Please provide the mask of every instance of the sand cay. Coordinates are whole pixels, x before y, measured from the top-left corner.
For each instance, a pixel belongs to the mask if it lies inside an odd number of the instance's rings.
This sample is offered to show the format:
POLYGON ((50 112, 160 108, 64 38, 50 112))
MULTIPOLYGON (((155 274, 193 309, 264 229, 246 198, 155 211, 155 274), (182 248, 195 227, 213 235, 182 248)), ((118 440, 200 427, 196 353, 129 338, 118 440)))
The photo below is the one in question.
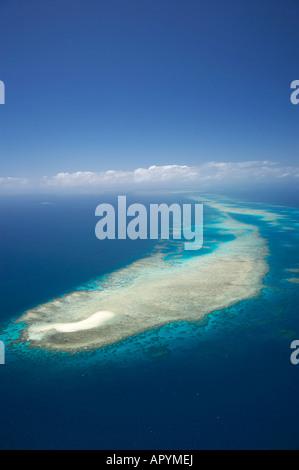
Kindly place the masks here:
POLYGON ((114 316, 113 312, 109 312, 101 311, 103 312, 98 312, 85 320, 80 321, 76 323, 54 323, 50 325, 42 327, 37 329, 37 333, 41 333, 42 334, 49 331, 54 330, 58 332, 67 333, 71 333, 80 331, 89 330, 98 327, 114 316))
POLYGON ((268 251, 266 243, 260 236, 258 230, 255 226, 238 222, 223 212, 218 225, 233 233, 236 238, 232 241, 223 244, 213 253, 197 256, 177 264, 166 261, 161 254, 156 254, 148 258, 139 260, 131 265, 112 274, 102 285, 100 290, 88 291, 77 291, 28 311, 20 320, 26 324, 22 334, 21 341, 30 342, 31 346, 57 351, 75 352, 85 349, 95 349, 118 342, 126 338, 171 322, 184 321, 198 321, 210 312, 223 309, 243 300, 257 296, 263 287, 263 281, 268 271, 268 266, 265 260, 268 251))

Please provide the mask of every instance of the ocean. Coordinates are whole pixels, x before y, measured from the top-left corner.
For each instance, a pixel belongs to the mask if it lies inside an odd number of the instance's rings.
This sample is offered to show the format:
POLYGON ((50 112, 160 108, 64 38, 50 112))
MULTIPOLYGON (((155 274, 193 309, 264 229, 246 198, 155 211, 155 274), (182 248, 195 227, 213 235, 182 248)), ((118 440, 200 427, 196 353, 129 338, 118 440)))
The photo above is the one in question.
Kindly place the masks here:
MULTIPOLYGON (((298 285, 288 280, 299 275, 286 270, 299 268, 298 231, 299 208, 293 196, 280 202, 273 196, 255 196, 246 207, 278 213, 287 220, 273 225, 261 218, 243 214, 233 215, 239 222, 257 225, 261 236, 267 241, 269 272, 264 281, 265 285, 260 295, 209 315, 199 322, 177 322, 148 331, 97 351, 88 351, 72 354, 45 351, 22 344, 13 344, 6 348, 6 366, 0 366, 0 449, 17 449, 193 450, 198 449, 299 449, 297 426, 298 411, 299 367, 291 364, 291 341, 299 340, 298 285)), ((27 310, 76 290, 93 289, 95 281, 152 253, 157 248, 154 240, 133 241, 129 240, 99 241, 95 236, 95 208, 99 203, 116 201, 116 196, 28 196, 1 196, 0 203, 0 339, 7 345, 18 339, 20 327, 13 322, 27 310)), ((183 256, 203 256, 232 239, 230 234, 208 224, 204 228, 205 248, 201 253, 183 256)), ((152 197, 131 194, 128 198, 133 202, 185 202, 182 195, 156 195, 152 197)), ((214 220, 216 215, 212 208, 205 208, 206 221, 214 220)), ((165 257, 171 257, 174 247, 163 247, 165 257)))

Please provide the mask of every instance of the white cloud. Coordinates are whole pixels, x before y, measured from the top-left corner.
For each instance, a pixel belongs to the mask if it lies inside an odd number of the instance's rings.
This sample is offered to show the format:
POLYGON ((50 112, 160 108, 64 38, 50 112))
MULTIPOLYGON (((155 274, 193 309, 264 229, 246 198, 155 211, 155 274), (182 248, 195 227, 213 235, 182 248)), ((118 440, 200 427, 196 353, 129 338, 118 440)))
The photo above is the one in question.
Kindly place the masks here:
POLYGON ((95 192, 103 190, 127 189, 156 187, 177 189, 210 188, 232 185, 253 185, 258 182, 272 183, 283 179, 293 179, 299 177, 299 167, 284 166, 277 162, 263 161, 248 161, 246 162, 209 162, 193 167, 182 165, 152 166, 148 168, 138 168, 132 171, 112 170, 103 172, 81 171, 73 173, 60 173, 54 176, 46 176, 37 181, 29 181, 24 178, 0 178, 0 189, 21 189, 26 187, 30 190, 53 191, 95 192))
POLYGON ((17 190, 23 188, 28 184, 28 180, 26 178, 8 177, 0 177, 0 190, 8 191, 12 191, 17 190))

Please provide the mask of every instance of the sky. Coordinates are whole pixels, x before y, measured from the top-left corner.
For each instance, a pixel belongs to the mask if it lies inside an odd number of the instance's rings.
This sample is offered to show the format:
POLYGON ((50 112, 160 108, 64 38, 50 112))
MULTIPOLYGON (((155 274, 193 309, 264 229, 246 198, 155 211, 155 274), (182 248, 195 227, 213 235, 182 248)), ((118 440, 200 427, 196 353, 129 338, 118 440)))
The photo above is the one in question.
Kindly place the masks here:
POLYGON ((155 183, 200 183, 204 185, 237 182, 250 185, 257 181, 298 181, 299 121, 299 106, 291 105, 291 82, 299 79, 298 61, 299 39, 299 4, 297 0, 225 0, 67 0, 0 0, 0 78, 6 85, 6 104, 0 106, 0 191, 9 191, 74 188, 155 183))

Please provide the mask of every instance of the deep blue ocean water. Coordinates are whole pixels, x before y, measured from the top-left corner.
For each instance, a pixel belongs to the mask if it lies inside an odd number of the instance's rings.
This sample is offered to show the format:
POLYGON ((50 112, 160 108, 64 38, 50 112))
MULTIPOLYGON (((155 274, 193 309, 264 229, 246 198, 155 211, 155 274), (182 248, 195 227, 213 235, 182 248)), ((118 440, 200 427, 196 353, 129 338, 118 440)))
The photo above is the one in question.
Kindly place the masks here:
MULTIPOLYGON (((22 346, 7 350, 6 365, 0 367, 0 449, 158 449, 299 449, 297 422, 299 415, 297 400, 299 389, 299 367, 290 363, 290 342, 299 339, 298 285, 287 282, 285 278, 299 275, 284 272, 286 268, 299 268, 298 238, 299 214, 294 196, 280 201, 268 194, 266 198, 255 196, 248 201, 264 203, 255 208, 274 210, 269 204, 280 204, 275 210, 291 218, 284 224, 293 229, 281 231, 261 220, 254 219, 269 246, 268 261, 270 268, 262 295, 206 317, 203 321, 191 324, 184 322, 164 326, 99 351, 75 355, 47 353, 22 346)), ((12 321, 28 309, 81 287, 92 288, 87 283, 151 253, 155 246, 154 241, 116 241, 100 242, 94 235, 96 205, 103 202, 103 197, 14 196, 0 199, 0 330, 0 337, 5 343, 14 336, 12 321)), ((214 249, 213 240, 223 243, 231 238, 210 229, 205 235, 207 245, 214 249)), ((141 197, 131 195, 132 202, 143 202, 141 197)), ((239 220, 253 222, 250 216, 239 216, 239 220)), ((213 211, 207 211, 206 216, 213 219, 213 211)), ((116 199, 109 195, 106 201, 116 199)))

